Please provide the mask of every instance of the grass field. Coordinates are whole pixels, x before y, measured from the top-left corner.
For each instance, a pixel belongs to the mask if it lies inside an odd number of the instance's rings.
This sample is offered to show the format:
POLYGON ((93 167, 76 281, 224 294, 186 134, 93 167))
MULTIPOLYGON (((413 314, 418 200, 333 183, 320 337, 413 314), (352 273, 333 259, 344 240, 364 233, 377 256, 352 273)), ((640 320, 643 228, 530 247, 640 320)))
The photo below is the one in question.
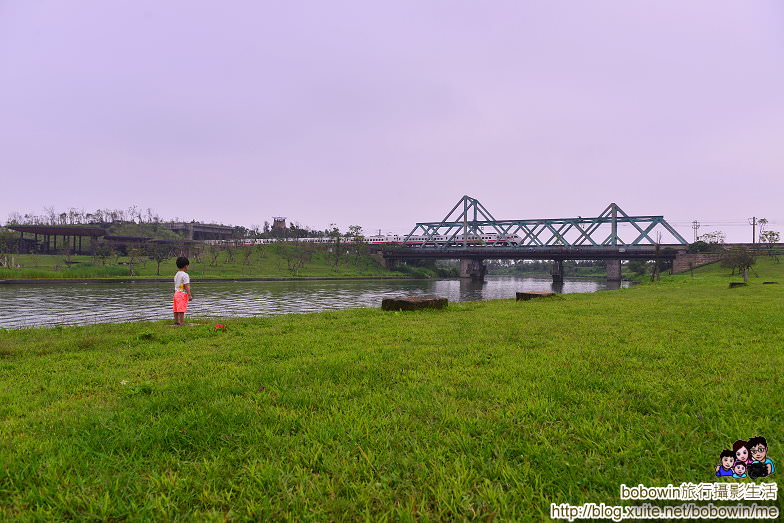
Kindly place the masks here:
POLYGON ((631 289, 526 302, 502 301, 452 304, 444 311, 393 313, 370 309, 252 319, 226 319, 227 331, 213 333, 214 319, 186 329, 155 323, 9 331, 0 333, 0 519, 144 519, 441 520, 466 519, 547 520, 550 503, 620 503, 618 484, 655 486, 716 480, 712 473, 721 450, 753 435, 766 435, 777 470, 783 466, 784 266, 762 258, 750 286, 729 290, 726 272, 715 265, 631 289))
MULTIPOLYGON (((191 264, 188 272, 195 278, 203 279, 214 278, 315 278, 397 276, 404 275, 383 269, 371 256, 343 256, 336 270, 330 255, 322 250, 314 253, 311 259, 295 271, 290 269, 289 261, 272 245, 265 249, 261 257, 256 250, 246 263, 241 254, 236 254, 234 261, 229 261, 225 253, 221 253, 213 265, 209 256, 203 255, 200 262, 194 255, 190 257, 191 264)), ((22 266, 18 268, 0 268, 0 279, 73 278, 129 278, 128 257, 111 257, 103 263, 88 256, 71 256, 71 264, 65 264, 65 257, 61 255, 14 255, 14 263, 22 266)), ((134 265, 135 277, 143 278, 172 277, 177 270, 174 257, 161 262, 159 275, 156 261, 141 257, 134 265)))

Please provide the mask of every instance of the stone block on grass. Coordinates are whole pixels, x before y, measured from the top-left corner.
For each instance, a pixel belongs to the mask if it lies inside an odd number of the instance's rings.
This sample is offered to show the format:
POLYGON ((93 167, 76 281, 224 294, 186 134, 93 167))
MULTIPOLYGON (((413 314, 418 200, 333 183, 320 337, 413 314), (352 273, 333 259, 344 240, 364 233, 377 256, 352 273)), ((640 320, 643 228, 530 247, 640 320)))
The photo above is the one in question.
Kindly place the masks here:
POLYGON ((516 292, 516 301, 522 301, 520 300, 526 301, 535 298, 541 298, 554 296, 557 294, 553 292, 537 291, 529 291, 525 292, 516 292))
POLYGON ((448 302, 448 298, 436 297, 404 297, 400 298, 383 298, 381 308, 386 311, 417 310, 430 308, 435 309, 441 309, 447 306, 448 302))

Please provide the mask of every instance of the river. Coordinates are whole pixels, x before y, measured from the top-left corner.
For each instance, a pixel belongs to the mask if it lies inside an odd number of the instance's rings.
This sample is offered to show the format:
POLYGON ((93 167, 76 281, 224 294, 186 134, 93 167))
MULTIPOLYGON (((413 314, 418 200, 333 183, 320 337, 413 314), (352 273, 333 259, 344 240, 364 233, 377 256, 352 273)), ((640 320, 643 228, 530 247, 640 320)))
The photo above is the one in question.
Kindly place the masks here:
MULTIPOLYGON (((561 293, 584 293, 618 288, 618 283, 611 284, 599 279, 566 280, 561 286, 554 286, 549 278, 525 278, 510 276, 489 276, 484 283, 461 280, 349 280, 332 281, 228 282, 193 281, 194 300, 189 304, 188 316, 217 318, 270 315, 363 307, 379 307, 382 299, 388 297, 438 295, 453 301, 466 301, 513 298, 518 291, 555 291, 561 293)), ((0 328, 13 328, 72 325, 167 319, 171 317, 171 298, 173 283, 37 284, 14 284, 0 285, 0 328)), ((628 287, 631 283, 623 282, 619 286, 628 287)))

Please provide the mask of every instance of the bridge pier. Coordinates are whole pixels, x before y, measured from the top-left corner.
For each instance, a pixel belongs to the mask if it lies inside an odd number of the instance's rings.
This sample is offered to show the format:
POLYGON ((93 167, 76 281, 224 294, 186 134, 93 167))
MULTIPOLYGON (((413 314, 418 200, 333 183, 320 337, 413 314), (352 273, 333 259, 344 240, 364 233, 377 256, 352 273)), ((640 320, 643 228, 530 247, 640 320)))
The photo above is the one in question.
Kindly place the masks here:
POLYGON ((468 258, 460 259, 460 278, 469 278, 475 281, 484 281, 486 269, 482 259, 468 258))
POLYGON ((394 270, 398 265, 398 260, 394 258, 390 258, 384 257, 381 251, 371 255, 374 260, 380 265, 384 268, 390 270, 394 270))
POLYGON ((621 259, 606 259, 607 277, 607 281, 614 282, 618 282, 622 280, 621 265, 621 259))
POLYGON ((551 274, 553 283, 563 283, 564 273, 563 260, 554 260, 552 265, 551 274))

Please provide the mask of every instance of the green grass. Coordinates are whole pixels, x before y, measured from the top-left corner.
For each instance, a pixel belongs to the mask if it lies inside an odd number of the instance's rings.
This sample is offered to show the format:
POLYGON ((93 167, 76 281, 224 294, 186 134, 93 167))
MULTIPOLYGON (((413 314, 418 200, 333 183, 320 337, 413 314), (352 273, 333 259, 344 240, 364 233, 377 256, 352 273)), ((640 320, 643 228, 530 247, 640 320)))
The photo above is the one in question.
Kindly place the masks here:
POLYGON ((737 439, 765 435, 778 470, 784 465, 781 370, 784 366, 784 265, 762 259, 749 287, 728 289, 726 272, 715 265, 631 289, 524 302, 502 301, 452 304, 445 310, 395 314, 369 309, 252 319, 223 319, 228 331, 213 333, 214 319, 189 328, 174 328, 162 322, 0 332, 0 519, 20 519, 249 520, 253 519, 340 520, 548 519, 550 503, 619 503, 618 484, 658 486, 712 480, 719 453, 737 439))
MULTIPOLYGON (((265 250, 262 258, 255 252, 246 265, 241 255, 237 254, 234 261, 229 262, 225 253, 221 253, 214 266, 208 256, 203 255, 200 262, 195 256, 191 256, 189 272, 194 278, 204 279, 213 278, 329 278, 354 277, 405 276, 401 273, 385 270, 372 257, 364 255, 358 258, 352 255, 342 258, 337 270, 329 254, 318 250, 311 260, 296 272, 290 271, 288 261, 271 247, 265 250)), ((66 264, 64 255, 13 255, 15 264, 23 266, 19 268, 0 268, 0 279, 77 278, 129 278, 128 257, 110 258, 104 263, 89 256, 72 256, 70 266, 66 264)), ((174 257, 162 262, 159 276, 157 272, 157 263, 149 259, 141 259, 134 265, 135 277, 144 278, 172 277, 177 270, 174 257)))

